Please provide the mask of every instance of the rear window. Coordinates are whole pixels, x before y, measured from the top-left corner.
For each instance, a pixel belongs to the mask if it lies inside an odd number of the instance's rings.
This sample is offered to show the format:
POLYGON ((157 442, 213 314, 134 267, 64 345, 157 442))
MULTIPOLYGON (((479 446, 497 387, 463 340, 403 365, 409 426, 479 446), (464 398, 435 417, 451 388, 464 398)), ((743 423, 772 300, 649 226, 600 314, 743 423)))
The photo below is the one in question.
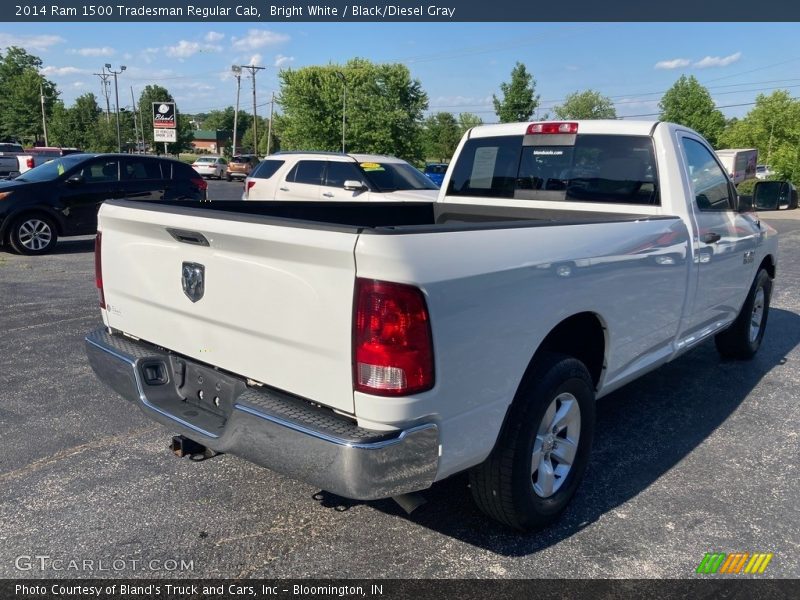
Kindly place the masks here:
POLYGON ((508 136, 485 138, 473 138, 466 143, 455 165, 448 189, 448 195, 493 197, 526 200, 570 201, 651 205, 659 205, 655 163, 652 139, 647 136, 599 135, 579 135, 575 136, 575 145, 547 145, 547 136, 536 136, 534 145, 523 145, 523 136, 508 136))
POLYGON ((0 143, 0 152, 9 152, 13 153, 15 152, 20 153, 24 152, 22 146, 18 144, 6 143, 0 143))
POLYGON ((189 165, 185 163, 173 160, 172 160, 162 162, 162 169, 166 178, 170 171, 170 164, 172 168, 171 173, 171 179, 176 180, 191 180, 199 177, 196 171, 189 165))
POLYGON ((251 174, 250 176, 263 179, 270 179, 284 163, 286 161, 280 160, 265 160, 258 165, 251 174))
POLYGON ((447 165, 427 165, 423 171, 427 174, 445 174, 447 169, 447 165))

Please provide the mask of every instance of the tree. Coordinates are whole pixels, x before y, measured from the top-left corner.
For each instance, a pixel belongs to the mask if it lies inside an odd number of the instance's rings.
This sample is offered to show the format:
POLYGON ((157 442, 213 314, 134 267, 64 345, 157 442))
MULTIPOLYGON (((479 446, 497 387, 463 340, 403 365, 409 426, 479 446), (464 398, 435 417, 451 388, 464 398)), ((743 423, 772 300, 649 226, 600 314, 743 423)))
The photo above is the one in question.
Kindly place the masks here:
POLYGON ((465 132, 473 127, 483 124, 483 120, 478 116, 471 113, 466 112, 460 114, 458 120, 461 134, 462 136, 465 132))
POLYGON ((96 140, 96 129, 102 112, 93 93, 87 93, 78 97, 72 107, 66 109, 61 101, 55 103, 49 119, 49 140, 51 144, 66 147, 73 147, 83 149, 94 149, 94 144, 96 140))
POLYGON ((517 62, 511 73, 511 83, 500 83, 500 89, 503 96, 502 100, 493 94, 493 100, 495 111, 501 123, 526 121, 530 120, 539 105, 539 96, 535 94, 536 82, 532 75, 528 73, 524 64, 517 62))
POLYGON ((425 119, 423 136, 425 152, 425 158, 434 158, 441 162, 449 160, 453 155, 461 137, 459 125, 452 113, 446 112, 439 112, 425 119))
POLYGON ((713 100, 707 89, 699 83, 694 76, 687 77, 683 75, 676 82, 664 95, 659 103, 661 120, 682 124, 695 130, 706 138, 712 145, 716 145, 725 125, 724 115, 716 108, 713 100))
MULTIPOLYGON (((258 149, 254 152, 260 156, 267 155, 267 135, 269 128, 268 118, 258 117, 258 149)), ((241 137, 238 146, 242 151, 252 151, 254 132, 252 126, 252 117, 247 115, 251 124, 241 137)), ((269 152, 273 153, 280 150, 280 141, 274 126, 271 132, 271 142, 269 145, 269 152)))
MULTIPOLYGON (((163 149, 162 143, 155 144, 153 140, 152 111, 153 103, 166 102, 174 102, 173 97, 166 88, 158 85, 147 85, 141 93, 137 108, 143 116, 143 125, 142 129, 145 142, 159 154, 163 149)), ((167 144, 167 153, 176 154, 190 149, 193 136, 193 130, 188 115, 182 115, 176 106, 176 130, 177 142, 167 144)))
POLYGON ((55 85, 39 73, 43 63, 38 57, 28 54, 24 49, 12 46, 6 49, 5 55, 0 54, 0 89, 4 90, 0 96, 0 138, 18 140, 30 143, 42 138, 43 134, 41 107, 41 94, 44 94, 45 112, 49 115, 59 94, 55 85))
POLYGON ((797 152, 800 147, 800 101, 793 99, 787 90, 778 90, 768 96, 763 94, 757 96, 755 105, 746 116, 730 124, 720 137, 720 144, 726 147, 757 148, 759 152, 759 162, 769 164, 780 178, 787 179, 800 180, 800 157, 797 152))
POLYGON ((353 152, 392 154, 415 162, 423 158, 420 121, 427 106, 427 97, 418 80, 413 80, 407 67, 401 64, 376 64, 364 59, 355 58, 342 65, 314 66, 280 71, 281 91, 277 101, 283 113, 275 119, 275 126, 280 133, 281 146, 286 149, 325 150, 336 151, 342 148, 342 120, 343 96, 346 88, 346 150, 353 152))
POLYGON ((616 119, 616 112, 613 103, 610 98, 601 94, 594 90, 590 89, 582 92, 575 92, 568 95, 565 99, 563 104, 553 108, 555 115, 558 119, 616 119))
MULTIPOLYGON (((229 106, 222 110, 213 110, 209 112, 201 122, 201 129, 208 130, 216 130, 233 132, 234 128, 234 122, 235 110, 233 106, 229 106)), ((236 119, 237 133, 237 137, 241 139, 243 135, 252 125, 252 117, 250 114, 240 110, 236 119)), ((237 139, 237 147, 242 145, 237 139)))

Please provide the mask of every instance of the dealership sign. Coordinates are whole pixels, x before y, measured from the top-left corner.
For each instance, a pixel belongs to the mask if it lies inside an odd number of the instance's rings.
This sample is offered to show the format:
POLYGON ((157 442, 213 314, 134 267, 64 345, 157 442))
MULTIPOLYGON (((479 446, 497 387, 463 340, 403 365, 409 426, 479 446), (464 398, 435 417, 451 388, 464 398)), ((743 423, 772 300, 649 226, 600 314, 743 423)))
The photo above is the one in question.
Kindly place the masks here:
POLYGON ((176 142, 177 140, 176 129, 154 128, 154 142, 176 142))
POLYGON ((154 129, 162 129, 166 128, 171 129, 176 129, 176 111, 174 102, 153 102, 153 125, 154 129))

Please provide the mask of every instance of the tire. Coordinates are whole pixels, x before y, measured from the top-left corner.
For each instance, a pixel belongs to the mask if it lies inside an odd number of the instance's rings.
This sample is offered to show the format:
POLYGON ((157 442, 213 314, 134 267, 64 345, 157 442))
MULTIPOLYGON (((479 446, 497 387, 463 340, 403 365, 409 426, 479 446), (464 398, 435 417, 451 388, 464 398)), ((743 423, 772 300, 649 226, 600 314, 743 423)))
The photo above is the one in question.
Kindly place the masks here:
POLYGON ((715 344, 718 352, 723 358, 730 359, 750 360, 760 348, 767 324, 772 287, 772 280, 765 269, 759 269, 747 297, 737 318, 729 328, 715 336, 715 344))
POLYGON ((226 173, 226 181, 231 182, 233 178, 231 174, 230 173, 226 173))
POLYGON ((9 233, 9 240, 12 247, 17 253, 25 255, 42 255, 51 252, 56 245, 58 236, 53 220, 49 217, 39 214, 29 214, 18 217, 13 223, 9 233))
POLYGON ((576 359, 562 354, 546 353, 538 358, 521 383, 495 448, 487 460, 470 471, 470 486, 474 501, 484 513, 503 524, 522 531, 533 531, 543 528, 557 520, 574 495, 586 469, 594 431, 595 403, 593 382, 584 364, 576 359), (557 415, 567 416, 560 420, 568 425, 553 435, 558 422, 557 415), (571 465, 567 457, 572 454, 571 465))

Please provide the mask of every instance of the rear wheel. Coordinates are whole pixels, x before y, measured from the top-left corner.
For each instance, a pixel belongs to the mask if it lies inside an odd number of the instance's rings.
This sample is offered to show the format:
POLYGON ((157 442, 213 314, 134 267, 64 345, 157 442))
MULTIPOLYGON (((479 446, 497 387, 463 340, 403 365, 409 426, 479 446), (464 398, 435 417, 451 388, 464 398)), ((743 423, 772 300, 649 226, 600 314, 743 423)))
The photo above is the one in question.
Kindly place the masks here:
POLYGON ((772 280, 765 269, 760 269, 755 278, 748 295, 737 318, 729 328, 715 336, 715 345, 720 355, 725 358, 746 360, 752 358, 760 347, 766 329, 772 286, 772 280))
POLYGON ((57 241, 57 234, 54 223, 50 218, 43 215, 23 215, 15 220, 11 228, 9 239, 12 246, 16 252, 26 255, 39 255, 48 253, 53 249, 57 241))
POLYGON ((585 366, 578 360, 561 354, 547 353, 537 359, 537 363, 522 383, 496 447, 486 461, 470 471, 471 490, 474 499, 483 512, 506 525, 525 531, 540 529, 554 522, 564 510, 575 493, 586 469, 594 428, 595 402, 592 380, 585 366))

